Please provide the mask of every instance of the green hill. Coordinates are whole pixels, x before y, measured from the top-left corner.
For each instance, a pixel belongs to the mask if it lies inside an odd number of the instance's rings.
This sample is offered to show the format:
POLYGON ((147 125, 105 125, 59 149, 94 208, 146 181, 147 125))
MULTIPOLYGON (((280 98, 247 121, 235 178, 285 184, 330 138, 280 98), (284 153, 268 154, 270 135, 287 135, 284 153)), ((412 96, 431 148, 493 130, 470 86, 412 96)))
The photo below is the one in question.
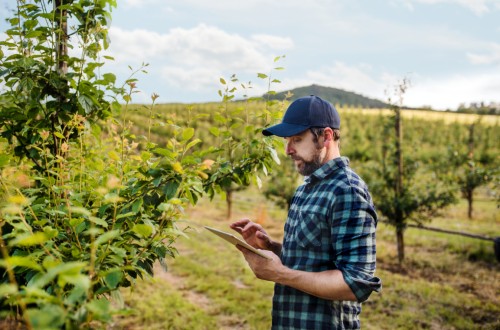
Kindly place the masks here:
POLYGON ((326 87, 313 84, 309 86, 296 88, 291 90, 283 91, 270 96, 270 99, 277 99, 282 100, 289 91, 294 95, 291 98, 292 101, 300 97, 308 95, 316 95, 328 101, 337 106, 348 106, 368 108, 387 108, 388 104, 376 99, 369 98, 356 93, 330 87, 326 87))

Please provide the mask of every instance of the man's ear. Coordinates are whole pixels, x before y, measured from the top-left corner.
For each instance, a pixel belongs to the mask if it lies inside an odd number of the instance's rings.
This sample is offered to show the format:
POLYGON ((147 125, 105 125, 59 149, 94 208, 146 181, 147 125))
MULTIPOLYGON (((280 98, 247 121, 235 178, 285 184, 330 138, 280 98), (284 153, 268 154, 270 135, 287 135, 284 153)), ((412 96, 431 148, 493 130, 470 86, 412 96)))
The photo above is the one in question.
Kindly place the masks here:
POLYGON ((333 130, 330 128, 328 127, 324 129, 323 137, 324 139, 324 143, 325 147, 328 147, 331 142, 332 144, 333 140, 333 130))

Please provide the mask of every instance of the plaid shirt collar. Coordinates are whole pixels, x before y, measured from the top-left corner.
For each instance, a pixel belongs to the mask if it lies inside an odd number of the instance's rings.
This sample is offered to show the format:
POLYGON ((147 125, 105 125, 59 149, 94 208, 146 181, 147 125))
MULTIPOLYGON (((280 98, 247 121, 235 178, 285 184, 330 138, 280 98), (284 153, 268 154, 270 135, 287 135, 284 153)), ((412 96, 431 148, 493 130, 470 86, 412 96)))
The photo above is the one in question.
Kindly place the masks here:
POLYGON ((333 159, 329 161, 323 165, 309 176, 305 178, 305 185, 314 184, 322 180, 339 169, 349 166, 349 158, 341 156, 333 159))

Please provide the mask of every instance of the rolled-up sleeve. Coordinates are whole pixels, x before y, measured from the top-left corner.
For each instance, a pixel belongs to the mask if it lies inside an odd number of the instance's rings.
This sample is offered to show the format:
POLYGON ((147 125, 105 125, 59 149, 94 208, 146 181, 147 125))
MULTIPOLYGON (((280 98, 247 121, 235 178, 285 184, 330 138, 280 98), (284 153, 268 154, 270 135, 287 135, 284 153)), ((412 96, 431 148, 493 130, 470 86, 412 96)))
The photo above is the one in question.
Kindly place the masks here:
POLYGON ((364 194, 351 187, 347 187, 336 192, 336 196, 333 208, 331 232, 332 238, 332 247, 335 252, 335 257, 334 264, 342 273, 345 281, 356 297, 359 302, 366 301, 373 291, 380 292, 382 285, 381 280, 374 276, 376 265, 376 234, 377 216, 373 206, 365 197, 364 194))

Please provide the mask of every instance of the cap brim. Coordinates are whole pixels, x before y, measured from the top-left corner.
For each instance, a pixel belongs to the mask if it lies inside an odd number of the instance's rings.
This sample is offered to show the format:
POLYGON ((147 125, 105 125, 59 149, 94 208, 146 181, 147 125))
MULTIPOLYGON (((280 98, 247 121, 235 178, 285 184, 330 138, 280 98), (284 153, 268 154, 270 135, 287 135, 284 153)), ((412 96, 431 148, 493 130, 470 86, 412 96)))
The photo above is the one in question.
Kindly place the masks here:
POLYGON ((275 135, 281 137, 288 137, 300 134, 301 133, 309 128, 308 126, 291 124, 285 123, 281 123, 267 128, 262 131, 263 135, 268 136, 275 135))

